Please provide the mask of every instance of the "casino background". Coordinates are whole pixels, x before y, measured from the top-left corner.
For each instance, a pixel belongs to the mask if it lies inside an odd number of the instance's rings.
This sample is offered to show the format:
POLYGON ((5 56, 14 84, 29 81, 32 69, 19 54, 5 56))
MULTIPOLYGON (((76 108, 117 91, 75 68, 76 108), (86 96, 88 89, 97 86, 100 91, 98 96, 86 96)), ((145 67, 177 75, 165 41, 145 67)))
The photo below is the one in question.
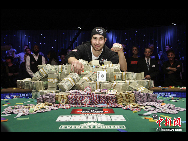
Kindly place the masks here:
MULTIPOLYGON (((165 51, 165 45, 170 44, 178 57, 183 62, 184 72, 187 72, 186 71, 186 13, 185 9, 109 9, 111 10, 105 9, 50 9, 2 9, 1 12, 1 46, 3 46, 12 43, 18 54, 23 51, 23 45, 28 44, 30 48, 35 44, 39 45, 41 51, 47 59, 47 53, 52 49, 59 53, 60 53, 61 49, 72 49, 84 42, 90 40, 91 30, 97 26, 101 26, 107 30, 107 40, 106 44, 110 49, 114 43, 117 42, 125 45, 124 51, 126 52, 125 57, 131 57, 131 47, 136 44, 139 48, 139 56, 143 57, 144 48, 150 44, 154 44, 154 54, 157 54, 159 50, 165 51)), ((2 53, 2 57, 6 56, 4 50, 2 53)), ((186 74, 184 73, 182 78, 186 78, 186 74)), ((186 84, 186 80, 184 79, 182 83, 186 84)))

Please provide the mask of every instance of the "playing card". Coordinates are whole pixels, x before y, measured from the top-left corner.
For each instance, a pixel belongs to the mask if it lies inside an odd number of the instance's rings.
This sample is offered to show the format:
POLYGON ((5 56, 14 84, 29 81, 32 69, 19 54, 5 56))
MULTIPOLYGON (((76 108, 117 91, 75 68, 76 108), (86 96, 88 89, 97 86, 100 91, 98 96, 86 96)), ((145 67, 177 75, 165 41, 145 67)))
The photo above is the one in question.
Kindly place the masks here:
POLYGON ((97 81, 106 81, 106 71, 97 71, 97 81))

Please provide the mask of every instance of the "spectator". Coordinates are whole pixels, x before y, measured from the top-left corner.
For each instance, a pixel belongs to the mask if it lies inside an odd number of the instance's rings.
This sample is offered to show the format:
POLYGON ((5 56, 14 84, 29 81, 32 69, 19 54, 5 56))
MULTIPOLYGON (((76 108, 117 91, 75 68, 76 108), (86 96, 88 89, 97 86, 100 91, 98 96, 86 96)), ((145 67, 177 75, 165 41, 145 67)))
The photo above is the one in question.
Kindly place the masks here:
POLYGON ((45 60, 44 56, 40 55, 39 54, 39 47, 38 45, 34 45, 33 48, 33 54, 28 55, 26 58, 26 69, 30 76, 33 77, 33 74, 37 72, 38 71, 38 67, 36 66, 45 64, 45 60))
POLYGON ((158 63, 159 59, 157 54, 154 54, 154 45, 153 44, 149 44, 148 47, 149 48, 151 49, 151 53, 150 58, 153 59, 155 59, 158 63))
POLYGON ((53 50, 52 50, 48 52, 47 57, 49 59, 47 63, 48 64, 54 65, 58 65, 58 61, 59 63, 58 58, 56 52, 53 50))
POLYGON ((6 65, 5 67, 6 71, 6 75, 8 76, 5 83, 6 83, 6 87, 15 87, 17 86, 16 83, 18 77, 19 71, 19 67, 11 62, 13 62, 13 57, 11 56, 7 56, 5 57, 6 61, 6 65))
POLYGON ((13 57, 15 58, 19 58, 20 62, 18 63, 22 64, 21 63, 26 61, 24 61, 25 49, 30 47, 28 45, 24 45, 24 52, 22 52, 17 54, 16 55, 14 51, 13 57))
POLYGON ((31 52, 30 48, 25 48, 26 55, 25 53, 24 57, 24 61, 20 64, 19 75, 19 79, 21 80, 27 78, 31 78, 31 76, 29 74, 26 70, 26 57, 31 54, 31 52))
POLYGON ((163 71, 165 75, 164 86, 168 87, 171 86, 182 86, 182 82, 180 81, 182 81, 180 77, 180 73, 182 70, 182 64, 179 60, 175 60, 175 53, 174 51, 170 49, 170 50, 167 51, 167 56, 169 60, 163 63, 163 71))
POLYGON ((157 61, 155 59, 151 59, 150 57, 151 53, 151 49, 149 48, 145 48, 145 53, 144 51, 145 58, 139 61, 138 64, 138 72, 144 72, 145 79, 149 80, 151 80, 149 79, 154 80, 155 87, 156 86, 158 85, 157 81, 157 77, 159 73, 159 70, 157 61))
MULTIPOLYGON (((29 45, 24 45, 24 52, 22 52, 17 54, 16 55, 14 51, 13 56, 15 58, 19 58, 20 62, 19 61, 20 65, 22 62, 26 62, 24 60, 24 56, 26 52, 25 51, 26 48, 29 48, 29 45)), ((44 55, 42 52, 39 52, 39 55, 45 56, 44 55)), ((33 54, 32 51, 31 54, 33 54)))
POLYGON ((65 59, 66 56, 68 52, 66 49, 62 49, 60 55, 61 62, 58 64, 62 65, 65 65, 66 64, 65 59))
POLYGON ((129 72, 133 72, 137 73, 138 71, 138 65, 137 65, 139 60, 142 58, 138 57, 138 47, 137 46, 133 46, 132 48, 132 52, 133 56, 127 59, 127 71, 129 72))

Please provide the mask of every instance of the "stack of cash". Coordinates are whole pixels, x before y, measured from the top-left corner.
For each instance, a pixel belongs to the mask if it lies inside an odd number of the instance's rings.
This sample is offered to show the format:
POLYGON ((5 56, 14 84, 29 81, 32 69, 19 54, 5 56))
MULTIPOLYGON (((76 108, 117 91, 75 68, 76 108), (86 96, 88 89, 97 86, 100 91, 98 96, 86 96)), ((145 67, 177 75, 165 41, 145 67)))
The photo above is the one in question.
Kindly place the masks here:
POLYGON ((56 71, 51 71, 53 70, 49 71, 48 76, 48 90, 56 90, 57 88, 58 77, 56 71))
POLYGON ((31 82, 31 78, 27 79, 24 79, 23 83, 24 81, 24 89, 32 89, 30 88, 31 82))
POLYGON ((58 86, 61 90, 62 91, 69 91, 80 79, 79 75, 76 73, 71 73, 59 83, 58 82, 58 86))
POLYGON ((89 83, 89 82, 94 81, 96 81, 96 73, 92 72, 89 72, 88 74, 83 77, 77 82, 75 86, 76 86, 76 88, 80 90, 84 90, 85 87, 89 86, 89 83), (88 83, 84 83, 87 82, 88 82, 88 83))
POLYGON ((22 89, 22 80, 17 80, 17 88, 18 88, 22 89))
POLYGON ((107 67, 106 70, 107 74, 106 72, 106 80, 111 82, 114 81, 114 68, 112 67, 107 67))
POLYGON ((35 82, 35 86, 37 91, 42 90, 44 90, 44 86, 43 81, 35 81, 34 84, 35 82))

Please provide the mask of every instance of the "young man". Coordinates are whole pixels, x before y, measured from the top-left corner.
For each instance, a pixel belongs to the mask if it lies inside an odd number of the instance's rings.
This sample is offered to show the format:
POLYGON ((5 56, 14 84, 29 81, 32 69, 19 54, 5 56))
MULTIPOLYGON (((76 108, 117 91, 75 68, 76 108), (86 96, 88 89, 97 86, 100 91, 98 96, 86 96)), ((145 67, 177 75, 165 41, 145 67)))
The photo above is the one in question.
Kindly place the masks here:
POLYGON ((151 59, 150 57, 151 53, 151 49, 149 48, 145 48, 145 53, 144 51, 145 58, 142 60, 138 62, 138 68, 139 72, 144 72, 145 79, 150 80, 150 79, 154 80, 155 87, 156 86, 158 85, 157 80, 157 75, 159 74, 159 70, 157 61, 155 59, 151 59))
POLYGON ((110 61, 114 64, 120 63, 120 68, 122 71, 126 71, 127 69, 127 65, 123 50, 123 48, 121 44, 116 43, 113 45, 117 45, 116 44, 122 47, 122 48, 116 50, 112 48, 111 47, 111 51, 105 44, 106 40, 107 40, 106 36, 106 32, 104 28, 100 27, 97 27, 93 29, 91 35, 91 42, 87 42, 79 46, 68 54, 66 57, 65 61, 71 64, 71 68, 72 70, 74 66, 74 71, 79 74, 81 73, 81 72, 84 68, 83 64, 78 61, 80 58, 89 62, 93 60, 99 60, 100 64, 103 64, 105 60, 110 61), (114 53, 117 52, 118 54, 114 53))
POLYGON ((26 58, 26 69, 30 76, 33 77, 33 74, 37 72, 38 71, 38 67, 36 66, 45 64, 45 60, 44 56, 40 55, 39 54, 39 47, 38 45, 34 45, 33 48, 33 54, 28 55, 26 58))
POLYGON ((181 78, 180 77, 180 73, 182 70, 182 63, 179 61, 174 59, 175 57, 175 53, 174 51, 170 49, 170 50, 167 51, 167 56, 169 60, 163 63, 163 71, 165 75, 164 86, 168 87, 169 86, 182 86, 181 78))
POLYGON ((132 52, 133 56, 127 59, 127 71, 130 72, 138 73, 138 65, 137 65, 139 60, 142 58, 138 57, 138 47, 134 46, 132 48, 132 52))

